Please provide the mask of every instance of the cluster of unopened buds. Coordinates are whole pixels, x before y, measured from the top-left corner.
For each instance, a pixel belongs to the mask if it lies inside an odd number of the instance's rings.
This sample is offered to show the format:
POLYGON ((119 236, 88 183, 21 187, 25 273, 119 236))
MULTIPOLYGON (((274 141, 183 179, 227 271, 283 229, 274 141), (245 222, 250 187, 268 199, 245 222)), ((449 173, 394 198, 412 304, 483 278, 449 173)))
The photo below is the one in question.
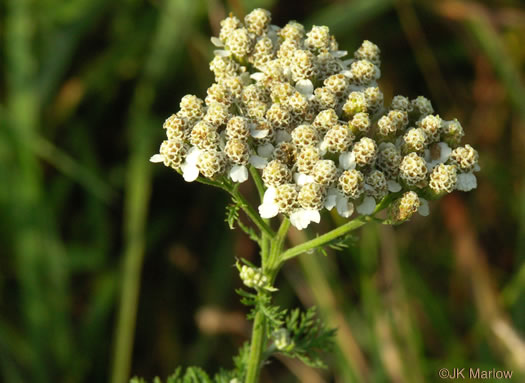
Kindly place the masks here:
POLYGON ((399 197, 390 207, 390 220, 394 223, 405 221, 414 213, 428 214, 428 202, 454 190, 468 191, 478 186, 474 172, 479 170, 477 151, 468 145, 460 146, 464 131, 458 120, 445 120, 435 113, 429 100, 422 96, 411 99, 397 94, 387 107, 377 82, 380 77, 380 50, 375 44, 365 40, 348 60, 326 26, 313 26, 308 32, 300 23, 293 21, 281 28, 271 24, 270 12, 256 8, 244 18, 244 24, 232 14, 222 21, 219 37, 212 37, 212 43, 218 48, 209 66, 216 80, 208 89, 204 100, 193 95, 185 95, 180 102, 180 110, 165 121, 166 140, 161 144, 160 153, 152 157, 152 162, 161 162, 181 173, 186 181, 190 182, 202 177, 214 180, 241 183, 249 178, 248 166, 252 166, 260 171, 266 192, 258 213, 264 218, 272 218, 280 213, 289 217, 292 224, 299 229, 304 229, 312 222, 320 222, 320 210, 335 208, 342 217, 348 218, 356 211, 364 216, 373 213, 377 203, 390 193, 397 193, 399 197))
POLYGON ((289 351, 293 349, 295 345, 293 339, 291 339, 290 335, 288 330, 284 328, 280 328, 273 333, 272 336, 274 340, 274 344, 277 349, 281 351, 289 351))
POLYGON ((236 266, 239 272, 240 277, 242 281, 247 287, 251 288, 260 289, 264 289, 270 291, 275 291, 275 288, 271 287, 268 278, 263 273, 262 269, 246 265, 241 265, 237 262, 236 266))

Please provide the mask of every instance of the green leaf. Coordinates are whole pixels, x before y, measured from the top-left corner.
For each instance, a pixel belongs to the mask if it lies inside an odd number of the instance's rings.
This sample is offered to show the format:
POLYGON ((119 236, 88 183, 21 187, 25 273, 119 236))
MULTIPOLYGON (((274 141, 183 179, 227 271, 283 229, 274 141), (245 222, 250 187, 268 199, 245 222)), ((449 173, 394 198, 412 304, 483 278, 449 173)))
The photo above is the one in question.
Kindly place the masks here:
POLYGON ((329 351, 333 348, 336 329, 328 329, 317 315, 317 309, 313 307, 302 313, 299 309, 292 310, 285 319, 285 329, 289 332, 290 338, 290 344, 293 345, 285 350, 279 350, 278 352, 293 358, 297 358, 307 365, 316 368, 325 368, 326 366, 321 357, 322 353, 329 351))

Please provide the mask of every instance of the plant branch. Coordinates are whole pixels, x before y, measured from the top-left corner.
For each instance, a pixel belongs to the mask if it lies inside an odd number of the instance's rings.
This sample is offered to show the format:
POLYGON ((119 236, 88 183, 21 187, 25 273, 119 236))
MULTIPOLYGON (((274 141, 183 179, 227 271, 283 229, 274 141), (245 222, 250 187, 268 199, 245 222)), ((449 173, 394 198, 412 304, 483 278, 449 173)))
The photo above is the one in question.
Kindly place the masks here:
POLYGON ((241 207, 246 214, 261 231, 262 234, 270 237, 274 237, 275 235, 274 231, 271 228, 260 216, 258 212, 253 208, 242 194, 238 190, 234 189, 224 189, 229 191, 229 193, 239 201, 241 207))
POLYGON ((269 279, 272 285, 275 278, 280 265, 281 265, 280 257, 282 250, 284 241, 287 235, 290 224, 289 219, 285 217, 282 222, 278 232, 275 237, 271 242, 271 246, 270 251, 269 258, 265 272, 269 279))
MULTIPOLYGON (((263 353, 267 339, 266 329, 267 325, 266 314, 260 308, 255 317, 251 342, 246 379, 245 383, 257 383, 263 358, 263 353)), ((272 285, 279 267, 278 261, 280 253, 290 225, 289 218, 284 218, 276 235, 266 239, 270 241, 270 249, 266 244, 262 252, 261 257, 263 261, 263 270, 269 279, 272 285)), ((268 293, 262 290, 258 290, 258 297, 268 293)))
POLYGON ((265 189, 264 184, 260 175, 256 168, 252 166, 249 167, 250 174, 251 174, 259 194, 260 200, 262 203, 264 197, 265 189))
POLYGON ((261 365, 263 350, 265 346, 266 334, 266 319, 265 314, 260 310, 256 315, 254 321, 252 336, 250 347, 250 352, 246 376, 245 383, 257 383, 258 381, 261 365))
POLYGON ((395 200, 401 193, 397 192, 398 193, 392 193, 382 199, 375 209, 372 215, 368 216, 360 216, 353 220, 348 222, 345 224, 336 228, 331 231, 311 240, 291 248, 282 253, 280 260, 281 263, 300 254, 324 245, 343 235, 344 235, 360 227, 369 222, 378 220, 374 215, 389 206, 391 202, 395 200))
POLYGON ((318 237, 286 250, 281 256, 280 261, 283 262, 305 252, 322 246, 345 234, 358 228, 371 221, 373 217, 367 216, 361 216, 318 237))

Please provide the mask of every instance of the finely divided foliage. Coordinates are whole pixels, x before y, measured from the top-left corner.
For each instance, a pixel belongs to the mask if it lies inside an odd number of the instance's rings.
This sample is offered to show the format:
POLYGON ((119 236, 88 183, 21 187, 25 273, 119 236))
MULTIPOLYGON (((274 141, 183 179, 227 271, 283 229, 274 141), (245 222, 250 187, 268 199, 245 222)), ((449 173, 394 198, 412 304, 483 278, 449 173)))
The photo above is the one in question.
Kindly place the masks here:
MULTIPOLYGON (((319 223, 322 211, 335 209, 344 219, 359 214, 347 230, 334 231, 283 253, 283 261, 314 247, 325 246, 366 222, 366 218, 387 207, 388 216, 384 223, 398 224, 407 220, 415 213, 429 214, 428 200, 438 198, 455 190, 469 191, 477 187, 478 153, 470 145, 460 146, 464 132, 458 120, 445 120, 435 113, 430 101, 421 95, 413 99, 398 94, 387 104, 377 82, 380 77, 380 48, 366 39, 351 55, 341 49, 327 26, 314 26, 309 30, 294 20, 282 27, 271 24, 271 15, 267 10, 255 9, 246 16, 243 22, 231 14, 221 22, 220 36, 210 39, 217 48, 209 66, 216 80, 208 89, 204 99, 188 94, 181 99, 179 111, 165 121, 166 140, 160 145, 160 153, 152 156, 151 162, 161 162, 179 172, 187 182, 197 181, 222 188, 234 195, 234 204, 229 208, 227 221, 232 228, 235 222, 261 245, 262 268, 246 264, 238 266, 243 283, 258 294, 244 292, 244 302, 253 305, 255 314, 261 311, 267 340, 274 339, 271 350, 293 356, 315 366, 323 365, 316 352, 327 346, 328 331, 312 318, 312 313, 291 313, 291 319, 285 319, 286 312, 271 307, 269 297, 278 267, 288 221, 299 230, 307 228, 312 222, 319 223), (262 199, 257 211, 249 207, 239 192, 238 185, 248 180, 251 174, 262 199), (261 231, 261 237, 239 220, 238 211, 241 207, 261 231), (285 227, 276 234, 272 231, 270 219, 280 215, 285 227)), ((253 344, 250 357, 258 358, 257 371, 262 357, 253 344)), ((248 370, 246 381, 256 381, 258 374, 248 370)), ((232 381, 244 378, 244 372, 237 371, 232 381)), ((186 381, 179 371, 179 381, 186 381)), ((195 369, 196 376, 204 372, 195 369)))

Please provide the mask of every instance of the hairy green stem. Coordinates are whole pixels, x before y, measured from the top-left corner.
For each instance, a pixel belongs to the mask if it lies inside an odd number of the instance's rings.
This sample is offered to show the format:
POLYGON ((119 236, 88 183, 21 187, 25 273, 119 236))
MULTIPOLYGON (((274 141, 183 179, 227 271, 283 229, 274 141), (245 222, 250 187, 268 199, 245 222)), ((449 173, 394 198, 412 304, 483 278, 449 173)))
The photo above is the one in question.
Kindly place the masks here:
MULTIPOLYGON (((263 311, 258 311, 254 320, 246 378, 244 383, 257 383, 261 367, 263 352, 268 338, 266 332, 266 319, 263 311)), ((263 262, 263 269, 265 274, 269 279, 272 285, 277 273, 280 265, 279 258, 290 224, 289 218, 284 218, 276 235, 269 238, 270 247, 263 247, 261 255, 263 262)), ((269 293, 263 290, 258 290, 258 295, 261 296, 269 293)))
POLYGON ((259 311, 255 316, 250 347, 250 354, 248 362, 247 375, 246 373, 245 383, 256 383, 258 382, 261 365, 261 359, 266 341, 266 319, 263 312, 259 311))
POLYGON ((301 244, 289 249, 282 253, 280 261, 283 262, 305 252, 322 246, 362 226, 373 219, 371 216, 361 216, 327 233, 301 244))
POLYGON ((282 253, 279 262, 282 263, 300 254, 325 245, 341 236, 342 236, 360 227, 369 222, 376 220, 375 215, 389 206, 391 202, 395 200, 401 193, 391 193, 380 202, 376 207, 372 215, 366 216, 360 216, 331 231, 306 242, 289 249, 282 253))
POLYGON ((263 199, 265 191, 264 185, 261 177, 257 169, 252 166, 249 167, 250 174, 251 174, 258 192, 261 201, 262 203, 263 199))
POLYGON ((282 263, 280 255, 281 255, 284 241, 288 232, 290 225, 289 219, 285 217, 283 220, 276 236, 272 241, 270 250, 269 259, 265 270, 264 270, 269 279, 272 285, 274 281, 280 266, 282 263))

